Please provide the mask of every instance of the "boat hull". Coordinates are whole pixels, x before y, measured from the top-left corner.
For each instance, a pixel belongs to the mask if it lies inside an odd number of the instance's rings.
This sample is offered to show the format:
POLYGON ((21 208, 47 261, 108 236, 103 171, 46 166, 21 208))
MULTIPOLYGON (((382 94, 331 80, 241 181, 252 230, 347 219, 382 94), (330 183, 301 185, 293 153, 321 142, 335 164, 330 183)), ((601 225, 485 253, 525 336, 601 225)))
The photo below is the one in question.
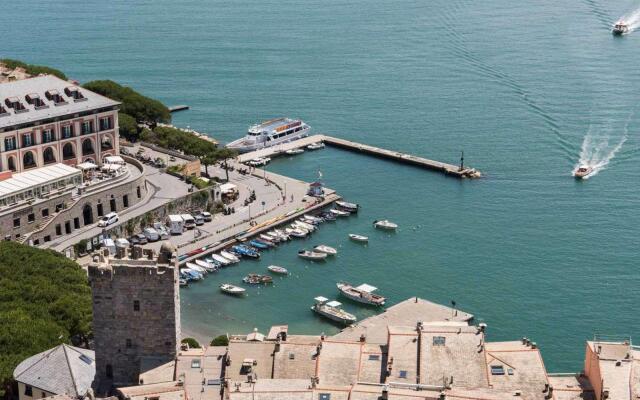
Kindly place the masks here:
POLYGON ((279 145, 279 144, 291 142, 308 136, 310 132, 311 128, 307 126, 307 127, 294 134, 290 136, 286 136, 280 139, 271 140, 267 142, 261 142, 253 143, 247 142, 246 137, 236 140, 226 145, 227 148, 235 150, 241 153, 245 153, 253 151, 271 147, 279 145))

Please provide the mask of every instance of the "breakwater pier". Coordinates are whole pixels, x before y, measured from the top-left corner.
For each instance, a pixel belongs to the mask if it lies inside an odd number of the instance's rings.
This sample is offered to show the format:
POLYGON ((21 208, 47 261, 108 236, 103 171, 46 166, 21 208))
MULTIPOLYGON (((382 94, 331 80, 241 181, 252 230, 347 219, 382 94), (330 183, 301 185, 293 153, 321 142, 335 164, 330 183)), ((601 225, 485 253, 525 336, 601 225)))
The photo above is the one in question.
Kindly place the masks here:
POLYGON ((313 143, 322 142, 326 145, 364 154, 435 171, 443 172, 447 175, 463 179, 466 178, 481 178, 481 173, 477 169, 462 165, 464 164, 456 165, 437 161, 414 155, 381 148, 322 134, 318 134, 290 142, 243 154, 237 158, 241 162, 245 162, 256 158, 265 157, 274 157, 285 154, 287 150, 304 147, 313 143))

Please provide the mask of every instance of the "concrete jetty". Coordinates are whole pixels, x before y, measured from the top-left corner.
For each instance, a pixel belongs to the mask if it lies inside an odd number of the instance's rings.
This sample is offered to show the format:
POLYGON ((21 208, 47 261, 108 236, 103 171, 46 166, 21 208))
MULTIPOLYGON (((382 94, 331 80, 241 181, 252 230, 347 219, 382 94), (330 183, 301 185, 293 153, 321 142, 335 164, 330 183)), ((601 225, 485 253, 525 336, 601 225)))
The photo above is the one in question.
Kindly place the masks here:
POLYGON ((168 107, 170 113, 172 113, 184 110, 188 110, 190 106, 186 105, 176 105, 174 106, 168 107))
POLYGON ((274 157, 285 154, 287 150, 303 147, 313 143, 322 142, 328 145, 350 151, 357 152, 377 157, 415 166, 426 169, 442 172, 447 175, 459 178, 477 178, 481 177, 481 173, 476 169, 464 166, 464 167, 437 161, 413 155, 368 145, 321 134, 318 134, 287 143, 258 150, 240 155, 237 159, 241 162, 245 162, 256 158, 265 157, 274 157))

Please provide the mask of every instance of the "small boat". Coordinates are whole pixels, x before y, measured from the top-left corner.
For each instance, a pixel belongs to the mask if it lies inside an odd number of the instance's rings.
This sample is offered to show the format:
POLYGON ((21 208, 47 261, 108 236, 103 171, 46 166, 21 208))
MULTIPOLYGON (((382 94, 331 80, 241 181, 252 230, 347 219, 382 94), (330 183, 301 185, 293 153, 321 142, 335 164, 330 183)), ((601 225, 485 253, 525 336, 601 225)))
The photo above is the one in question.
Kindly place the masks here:
POLYGON ((202 280, 203 278, 203 274, 195 270, 193 270, 189 268, 183 268, 185 269, 180 270, 192 279, 190 280, 202 280))
POLYGON ((231 253, 227 251, 223 250, 224 251, 220 251, 220 257, 227 260, 232 263, 236 263, 240 261, 240 260, 238 257, 231 253))
POLYGON ((254 159, 253 159, 246 162, 247 165, 254 167, 258 167, 267 165, 271 160, 269 157, 259 157, 254 159))
POLYGON ((305 214, 304 217, 305 220, 312 221, 316 223, 317 224, 324 222, 324 219, 320 217, 314 216, 309 214, 305 214))
POLYGON ((341 208, 350 212, 357 213, 358 209, 359 209, 359 205, 355 203, 352 203, 344 201, 336 201, 335 204, 341 208))
POLYGON ((200 260, 198 259, 193 261, 199 266, 203 268, 208 272, 213 272, 217 271, 218 268, 213 264, 211 264, 203 260, 200 260))
POLYGON ((287 269, 283 267, 272 265, 271 265, 267 267, 268 270, 274 273, 279 274, 288 275, 288 273, 289 273, 287 269))
POLYGON ((355 287, 348 283, 344 282, 339 282, 337 285, 338 290, 346 297, 354 301, 365 304, 377 306, 382 306, 386 303, 386 298, 382 296, 372 293, 378 288, 367 284, 362 284, 356 287, 355 287))
POLYGON ((188 281, 186 279, 180 278, 179 281, 179 285, 180 287, 184 287, 188 286, 188 281))
POLYGON ((324 297, 320 296, 315 298, 315 304, 311 308, 311 310, 329 319, 337 322, 342 324, 349 325, 356 322, 357 318, 353 315, 345 311, 340 307, 341 303, 337 301, 330 301, 324 297))
POLYGON ((260 253, 256 250, 247 246, 241 245, 237 245, 232 247, 232 250, 238 254, 239 254, 244 257, 257 258, 255 259, 260 258, 260 253))
POLYGON ((300 148, 293 148, 295 149, 290 149, 285 151, 285 154, 290 155, 295 155, 299 154, 304 153, 304 149, 300 148))
POLYGON ((355 241, 360 242, 368 242, 368 237, 360 235, 354 234, 349 234, 349 238, 355 241))
POLYGON ((282 239, 278 236, 277 235, 273 236, 271 234, 267 233, 263 234, 260 234, 259 238, 264 241, 267 242, 275 244, 280 242, 282 239))
POLYGON ((246 289, 230 284, 226 283, 221 285, 220 286, 220 290, 225 293, 238 296, 241 295, 245 294, 246 289))
POLYGON ((212 264, 214 266, 218 269, 223 265, 219 262, 215 260, 209 256, 210 257, 205 257, 204 260, 205 261, 208 263, 212 264))
POLYGON ((197 271, 198 272, 204 275, 208 272, 207 269, 204 268, 194 263, 187 262, 185 265, 191 270, 197 271))
POLYGON ((298 256, 305 259, 317 261, 324 260, 327 258, 327 254, 325 253, 313 251, 305 250, 301 250, 298 252, 298 256))
POLYGON ((629 33, 629 27, 624 21, 620 20, 621 21, 616 22, 613 27, 612 30, 612 34, 616 36, 620 36, 629 33))
POLYGON ((318 245, 314 247, 314 251, 323 253, 333 256, 337 254, 337 250, 336 249, 326 245, 318 245))
POLYGON ((249 284, 269 284, 273 282, 273 280, 271 276, 252 273, 249 274, 243 278, 243 282, 249 284))
POLYGON ((329 212, 323 212, 321 215, 324 221, 331 222, 332 222, 336 220, 336 216, 333 213, 329 212))
POLYGON ((308 234, 308 232, 301 230, 297 228, 287 228, 286 230, 287 234, 291 235, 291 236, 299 238, 303 238, 307 236, 308 234))
POLYGON ((273 247, 273 243, 269 244, 261 240, 258 240, 254 239, 249 242, 250 245, 261 250, 267 249, 271 247, 273 247))
POLYGON ((288 236, 285 231, 277 229, 275 229, 270 233, 273 234, 274 234, 278 236, 283 240, 286 241, 290 240, 289 234, 288 236))
POLYGON ((584 179, 588 177, 593 171, 593 168, 588 166, 582 165, 581 164, 574 172, 574 177, 578 179, 584 179))
POLYGON ((298 220, 293 223, 300 228, 305 229, 308 231, 314 231, 317 229, 315 225, 305 222, 301 220, 298 220))
POLYGON ((397 229, 398 225, 394 223, 387 220, 378 220, 374 221, 374 226, 377 228, 387 230, 393 230, 397 229))
POLYGON ((350 212, 336 209, 332 209, 329 211, 337 217, 346 217, 350 215, 350 212))
POLYGON ((309 150, 316 150, 323 149, 325 146, 323 142, 318 142, 316 143, 309 144, 308 146, 305 147, 309 150))
POLYGON ((211 254, 211 256, 214 260, 218 262, 222 265, 225 266, 231 264, 232 262, 228 259, 227 258, 217 254, 211 254))

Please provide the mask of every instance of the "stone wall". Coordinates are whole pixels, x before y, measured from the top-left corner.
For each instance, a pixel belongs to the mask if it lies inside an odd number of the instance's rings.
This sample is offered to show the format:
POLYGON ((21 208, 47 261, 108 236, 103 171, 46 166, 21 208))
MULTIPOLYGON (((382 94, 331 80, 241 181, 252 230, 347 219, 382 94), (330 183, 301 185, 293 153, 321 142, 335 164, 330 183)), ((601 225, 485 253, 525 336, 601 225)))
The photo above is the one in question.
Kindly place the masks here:
POLYGON ((158 265, 155 260, 110 259, 108 264, 90 264, 88 271, 92 289, 93 305, 93 326, 96 367, 96 388, 138 384, 138 376, 145 366, 152 367, 174 359, 179 349, 180 326, 179 321, 179 299, 178 276, 175 253, 170 264, 158 265))

